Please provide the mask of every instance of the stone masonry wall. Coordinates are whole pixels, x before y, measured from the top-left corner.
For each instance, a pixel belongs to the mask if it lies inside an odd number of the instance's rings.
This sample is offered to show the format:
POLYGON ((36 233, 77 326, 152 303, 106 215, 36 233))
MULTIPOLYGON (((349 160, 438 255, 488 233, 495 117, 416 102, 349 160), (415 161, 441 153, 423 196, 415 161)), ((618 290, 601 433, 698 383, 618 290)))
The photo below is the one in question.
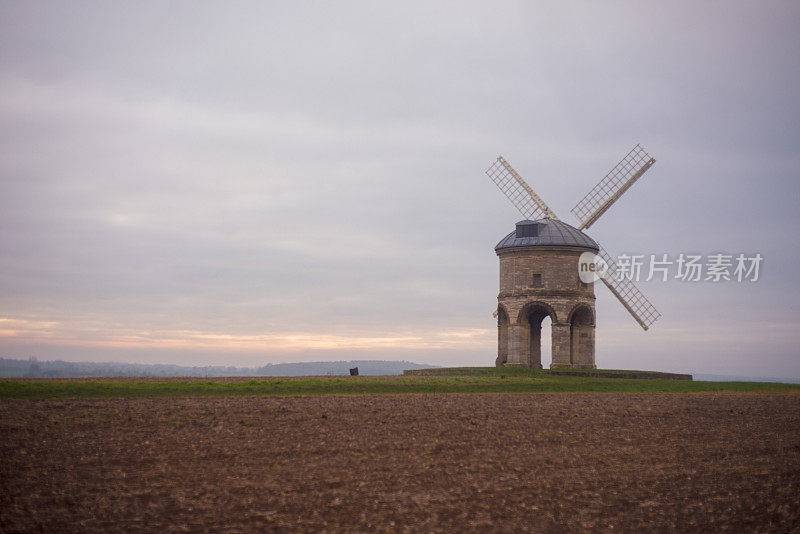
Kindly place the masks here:
POLYGON ((588 325, 573 329, 570 324, 571 314, 580 306, 586 306, 594 319, 595 299, 593 284, 582 284, 578 276, 578 257, 589 249, 574 247, 519 247, 498 250, 500 266, 500 291, 498 297, 498 306, 506 312, 509 322, 507 339, 499 339, 498 362, 504 359, 511 365, 536 366, 536 362, 531 360, 530 338, 532 334, 528 320, 529 311, 534 307, 546 309, 552 320, 552 367, 594 368, 594 320, 588 325))

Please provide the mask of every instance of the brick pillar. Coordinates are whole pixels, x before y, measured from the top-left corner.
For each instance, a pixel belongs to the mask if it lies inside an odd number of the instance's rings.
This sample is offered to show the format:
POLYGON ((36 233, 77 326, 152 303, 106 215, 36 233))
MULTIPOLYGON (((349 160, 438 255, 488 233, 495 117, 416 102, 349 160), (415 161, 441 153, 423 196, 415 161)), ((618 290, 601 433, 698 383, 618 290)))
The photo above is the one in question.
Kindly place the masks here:
POLYGON ((552 335, 552 358, 551 369, 558 368, 571 368, 570 355, 570 325, 567 323, 552 323, 551 327, 552 335))
POLYGON ((526 356, 527 358, 527 351, 525 351, 525 335, 524 326, 517 324, 513 324, 509 326, 510 350, 508 356, 508 365, 523 366, 527 365, 526 356))
POLYGON ((508 320, 504 313, 498 317, 498 356, 496 360, 496 365, 499 366, 505 365, 508 361, 509 349, 509 327, 508 320))
POLYGON ((592 369, 596 368, 594 357, 594 335, 595 329, 594 325, 572 325, 572 332, 571 348, 572 354, 572 368, 592 369))
POLYGON ((587 358, 584 363, 587 368, 596 369, 595 356, 595 325, 590 325, 592 326, 587 327, 588 338, 587 349, 587 358))

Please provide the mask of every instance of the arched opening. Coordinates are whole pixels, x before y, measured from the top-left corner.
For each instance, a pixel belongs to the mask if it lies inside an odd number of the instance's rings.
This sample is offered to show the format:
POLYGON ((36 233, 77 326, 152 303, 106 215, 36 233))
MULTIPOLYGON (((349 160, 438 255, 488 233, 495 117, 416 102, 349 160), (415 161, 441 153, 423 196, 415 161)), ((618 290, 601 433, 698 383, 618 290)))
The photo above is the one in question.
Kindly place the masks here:
POLYGON ((594 367, 594 318, 591 310, 588 306, 582 305, 574 309, 570 318, 570 362, 573 367, 594 367))
POLYGON ((540 369, 543 367, 543 357, 546 358, 546 362, 549 366, 552 352, 552 340, 551 325, 554 312, 549 308, 542 304, 536 303, 527 307, 523 310, 525 314, 525 336, 527 357, 523 359, 531 368, 540 369))
POLYGON ((502 306, 498 306, 498 355, 496 361, 496 366, 503 366, 508 362, 509 344, 509 319, 505 310, 502 306))
POLYGON ((552 362, 552 320, 549 315, 544 317, 541 323, 540 339, 545 341, 540 344, 540 361, 543 368, 548 369, 552 362))

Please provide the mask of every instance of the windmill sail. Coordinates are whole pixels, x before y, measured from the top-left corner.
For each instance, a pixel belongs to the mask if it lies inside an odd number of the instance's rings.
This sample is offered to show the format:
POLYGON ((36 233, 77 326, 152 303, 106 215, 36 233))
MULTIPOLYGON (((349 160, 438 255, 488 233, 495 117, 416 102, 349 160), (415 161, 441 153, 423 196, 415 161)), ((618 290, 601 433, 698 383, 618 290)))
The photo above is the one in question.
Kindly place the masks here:
POLYGON ((501 155, 485 172, 490 178, 520 212, 527 219, 535 220, 547 217, 558 220, 557 216, 510 165, 506 161, 501 155))
POLYGON ((602 247, 597 253, 608 266, 601 279, 610 290, 645 331, 662 315, 635 285, 630 279, 624 276, 618 276, 619 270, 616 264, 608 253, 602 247))
POLYGON ((590 226, 629 188, 656 162, 638 143, 572 210, 571 211, 581 223, 578 229, 583 230, 590 226))
MULTIPOLYGON (((587 228, 643 174, 655 161, 638 144, 572 211, 581 221, 580 231, 587 228)), ((511 166, 507 162, 501 155, 485 172, 526 219, 540 219, 546 217, 558 220, 554 213, 511 166)), ((609 254, 601 248, 597 254, 607 263, 607 268, 600 278, 613 294, 644 330, 648 329, 661 315, 629 278, 622 276, 618 276, 619 268, 609 254)))

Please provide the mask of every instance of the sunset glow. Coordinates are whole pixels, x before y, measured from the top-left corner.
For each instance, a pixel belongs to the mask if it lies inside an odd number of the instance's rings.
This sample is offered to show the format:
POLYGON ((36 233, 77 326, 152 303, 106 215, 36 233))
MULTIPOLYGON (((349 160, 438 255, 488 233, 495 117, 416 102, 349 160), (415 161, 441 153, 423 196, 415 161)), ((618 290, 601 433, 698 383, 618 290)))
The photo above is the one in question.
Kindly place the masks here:
POLYGON ((429 350, 467 348, 471 349, 492 347, 494 331, 474 329, 456 331, 437 331, 418 334, 394 335, 389 333, 366 336, 321 334, 300 332, 269 334, 238 334, 181 330, 165 330, 151 331, 93 327, 47 321, 5 317, 0 319, 0 336, 11 342, 26 342, 74 346, 128 348, 161 348, 275 353, 280 352, 288 353, 305 350, 386 349, 429 350))

